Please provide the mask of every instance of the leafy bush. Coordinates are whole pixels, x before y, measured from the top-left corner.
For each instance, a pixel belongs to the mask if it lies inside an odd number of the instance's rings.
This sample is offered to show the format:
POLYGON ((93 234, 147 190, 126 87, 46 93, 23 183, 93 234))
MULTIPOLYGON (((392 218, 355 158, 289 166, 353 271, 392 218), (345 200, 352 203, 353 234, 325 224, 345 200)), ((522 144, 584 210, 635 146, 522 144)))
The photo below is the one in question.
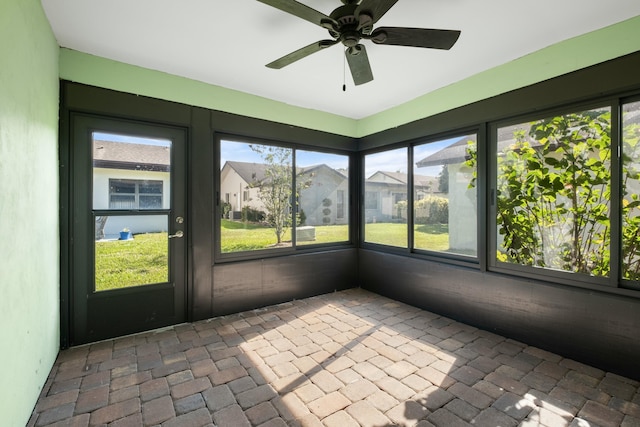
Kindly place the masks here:
MULTIPOLYGON (((431 195, 415 202, 414 217, 415 224, 448 224, 449 219, 448 210, 449 200, 444 197, 431 195)), ((397 218, 407 218, 406 212, 407 212, 408 201, 404 200, 399 202, 394 205, 394 211, 397 218)))
POLYGON ((242 221, 247 222, 261 222, 265 221, 266 216, 265 212, 246 206, 242 208, 242 221))
POLYGON ((221 217, 224 219, 228 218, 228 215, 232 208, 232 206, 230 203, 226 202, 221 202, 221 217))

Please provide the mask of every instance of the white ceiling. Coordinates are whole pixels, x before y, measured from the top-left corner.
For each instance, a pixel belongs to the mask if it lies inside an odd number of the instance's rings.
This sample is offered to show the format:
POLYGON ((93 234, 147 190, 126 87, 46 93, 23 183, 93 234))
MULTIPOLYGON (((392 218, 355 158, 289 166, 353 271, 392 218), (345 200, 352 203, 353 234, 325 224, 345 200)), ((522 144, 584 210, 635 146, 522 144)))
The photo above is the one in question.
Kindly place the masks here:
MULTIPOLYGON (((344 68, 342 45, 337 45, 314 54, 280 70, 267 69, 264 65, 314 41, 330 38, 325 29, 254 0, 41 0, 59 44, 63 47, 264 97, 301 107, 328 112, 355 119, 363 118, 401 104, 485 70, 495 67, 556 43, 640 15, 640 0, 401 0, 374 26, 396 26, 461 30, 462 34, 454 47, 448 51, 407 47, 378 45, 365 41, 375 81, 355 87, 346 68, 347 91, 342 91, 344 68)), ((302 0, 301 2, 327 15, 342 3, 338 0, 302 0)))

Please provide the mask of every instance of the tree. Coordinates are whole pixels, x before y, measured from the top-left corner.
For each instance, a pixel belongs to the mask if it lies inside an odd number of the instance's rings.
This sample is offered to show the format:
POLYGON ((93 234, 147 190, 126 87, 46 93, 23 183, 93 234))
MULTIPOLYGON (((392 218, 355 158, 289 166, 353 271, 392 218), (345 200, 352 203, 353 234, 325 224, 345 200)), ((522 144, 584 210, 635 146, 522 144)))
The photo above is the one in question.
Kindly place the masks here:
POLYGON ((266 222, 273 227, 276 234, 277 244, 281 244, 283 235, 286 229, 291 226, 292 220, 291 209, 292 187, 292 150, 287 148, 274 146, 258 145, 250 145, 250 148, 261 156, 266 165, 265 174, 264 178, 251 185, 259 187, 258 197, 263 204, 266 212, 266 222))
POLYGON ((445 194, 449 192, 449 179, 448 164, 444 164, 438 176, 438 191, 445 194))

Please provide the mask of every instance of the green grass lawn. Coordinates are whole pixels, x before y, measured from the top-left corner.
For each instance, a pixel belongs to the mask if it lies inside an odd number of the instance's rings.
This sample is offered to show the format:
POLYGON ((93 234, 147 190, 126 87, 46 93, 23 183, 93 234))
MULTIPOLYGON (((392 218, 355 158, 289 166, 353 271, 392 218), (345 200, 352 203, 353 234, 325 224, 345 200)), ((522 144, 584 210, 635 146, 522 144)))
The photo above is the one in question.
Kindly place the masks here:
MULTIPOLYGON (((266 249, 274 246, 276 242, 275 234, 272 228, 254 224, 222 220, 221 239, 222 253, 266 249)), ((407 225, 395 223, 376 223, 374 224, 366 224, 365 229, 366 241, 369 242, 401 247, 407 247, 407 225)), ((415 247, 419 249, 426 249, 440 251, 449 250, 448 229, 447 225, 416 225, 415 230, 415 247)), ((348 241, 348 225, 334 225, 332 226, 316 226, 316 241, 300 242, 297 245, 339 242, 348 241)), ((290 244, 291 236, 290 231, 286 231, 283 241, 290 244)))
MULTIPOLYGON (((365 242, 382 244, 406 248, 408 243, 407 224, 397 223, 370 223, 365 225, 365 242)), ((414 236, 414 247, 418 249, 427 249, 437 251, 447 251, 449 248, 449 238, 447 225, 436 224, 434 225, 416 225, 414 236)))
MULTIPOLYGON (((167 233, 136 234, 133 240, 123 241, 99 241, 95 243, 95 285, 97 291, 109 290, 141 285, 168 282, 168 250, 167 233)), ((253 224, 222 220, 221 239, 223 252, 237 252, 271 248, 275 246, 276 238, 272 228, 253 224)), ((376 223, 365 225, 366 241, 394 246, 407 247, 407 224, 376 223)), ((415 235, 415 248, 443 251, 449 250, 447 225, 417 225, 415 235)), ((316 226, 316 241, 299 242, 299 245, 348 241, 348 225, 335 225, 333 226, 316 226)), ((283 239, 285 245, 290 245, 291 234, 289 229, 283 239)))
POLYGON ((120 241, 99 241, 95 243, 95 283, 96 291, 101 291, 148 284, 163 283, 168 281, 168 244, 167 233, 134 234, 134 240, 120 241))
MULTIPOLYGON (((276 241, 276 236, 273 228, 261 226, 256 224, 231 221, 223 219, 221 223, 221 245, 223 253, 255 250, 275 247, 276 241)), ((348 225, 338 225, 336 226, 316 226, 316 241, 299 242, 298 245, 348 241, 348 225)), ((291 245, 291 231, 287 230, 283 237, 283 245, 291 245)))

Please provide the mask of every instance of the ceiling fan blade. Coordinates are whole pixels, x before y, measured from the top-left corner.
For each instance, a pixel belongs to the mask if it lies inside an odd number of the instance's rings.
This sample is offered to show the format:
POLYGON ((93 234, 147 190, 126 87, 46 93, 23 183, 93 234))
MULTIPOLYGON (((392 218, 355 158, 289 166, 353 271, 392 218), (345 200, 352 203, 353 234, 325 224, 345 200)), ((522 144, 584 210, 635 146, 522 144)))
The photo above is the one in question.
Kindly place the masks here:
POLYGON ((417 28, 388 27, 381 27, 374 30, 369 38, 376 44, 397 45, 449 50, 454 45, 460 36, 461 32, 457 30, 427 29, 417 28))
POLYGON ((315 42, 309 45, 297 50, 274 61, 266 65, 269 68, 276 69, 280 69, 297 61, 306 57, 323 49, 331 46, 337 43, 337 40, 320 40, 322 41, 315 42))
POLYGON ((357 8, 355 14, 356 17, 363 13, 369 15, 372 19, 372 23, 377 22, 390 8, 396 4, 398 0, 363 0, 357 8))
POLYGON ((365 46, 361 44, 346 49, 345 54, 353 79, 355 85, 360 85, 372 81, 373 77, 365 46))
POLYGON ((258 0, 258 1, 313 23, 327 29, 338 28, 338 23, 332 18, 312 8, 294 0, 258 0))

